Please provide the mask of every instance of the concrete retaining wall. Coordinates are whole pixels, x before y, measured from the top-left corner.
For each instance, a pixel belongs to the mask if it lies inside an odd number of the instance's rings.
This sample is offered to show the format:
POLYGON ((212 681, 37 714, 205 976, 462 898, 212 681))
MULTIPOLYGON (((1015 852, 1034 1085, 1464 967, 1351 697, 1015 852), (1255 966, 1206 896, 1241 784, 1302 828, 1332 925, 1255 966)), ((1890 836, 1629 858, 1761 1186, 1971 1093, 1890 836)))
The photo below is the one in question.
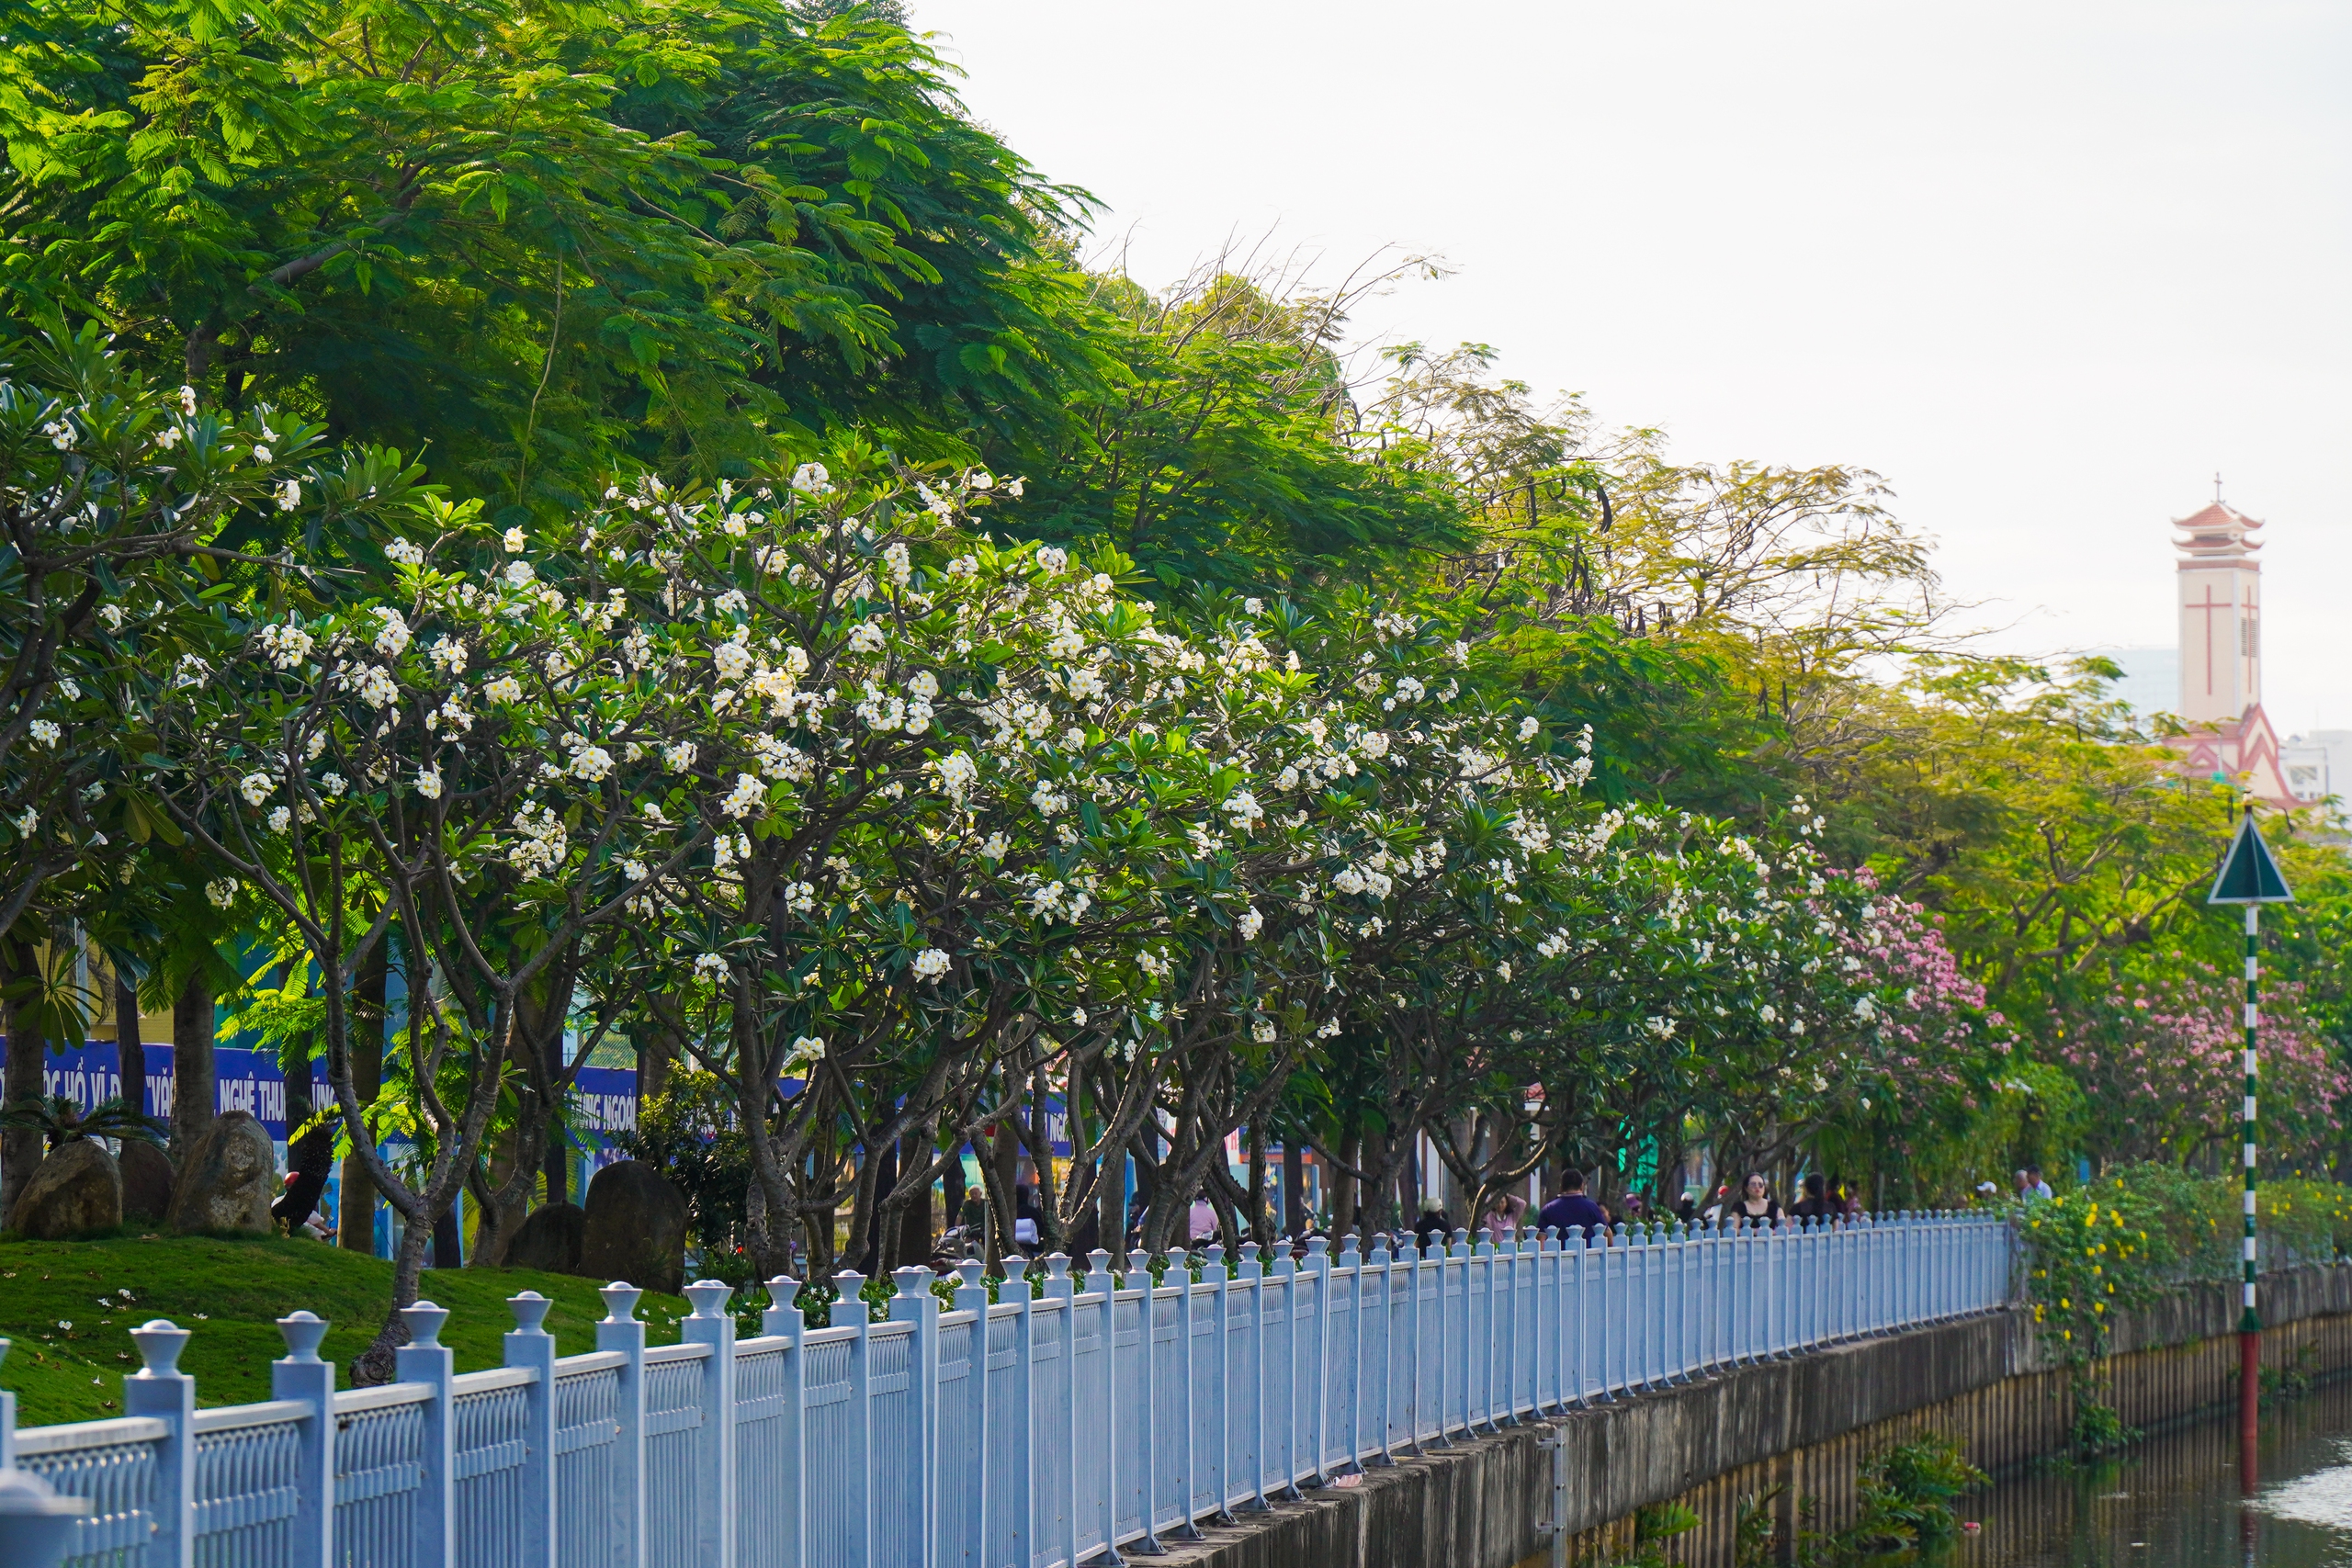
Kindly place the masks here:
MULTIPOLYGON (((2008 1311, 1750 1368, 1444 1448, 1351 1479, 1175 1547, 1172 1563, 1230 1568, 1510 1568, 1545 1553, 1537 1521, 1549 1502, 1552 1458, 1538 1445, 1555 1430, 1567 1449, 1571 1559, 1595 1562, 1629 1546, 1637 1510, 1673 1500, 1697 1511, 1702 1524, 1668 1543, 1678 1562, 1728 1562, 1740 1503, 1778 1488, 1782 1517, 1797 1496, 1817 1500, 1812 1529, 1838 1528, 1852 1515, 1856 1463, 1877 1449, 1928 1428, 1957 1436, 1978 1465, 1994 1472, 2064 1448, 2074 1419, 2069 1375, 2035 1338, 2028 1313, 2008 1311)), ((2195 1287, 2116 1325, 2113 1357, 2099 1372, 2100 1396, 2132 1425, 2153 1426, 2236 1397, 2235 1289, 2195 1287)), ((2266 1365, 2316 1372, 2352 1367, 2352 1265, 2295 1270, 2265 1280, 2266 1365)))

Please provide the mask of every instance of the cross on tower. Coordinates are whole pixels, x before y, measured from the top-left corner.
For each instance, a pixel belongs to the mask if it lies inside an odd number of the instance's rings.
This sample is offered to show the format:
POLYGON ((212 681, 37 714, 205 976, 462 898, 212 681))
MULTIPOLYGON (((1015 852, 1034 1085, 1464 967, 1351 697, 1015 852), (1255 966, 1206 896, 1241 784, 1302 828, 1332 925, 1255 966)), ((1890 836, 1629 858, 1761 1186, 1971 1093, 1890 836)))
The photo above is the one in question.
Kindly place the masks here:
POLYGON ((2222 476, 2218 470, 2214 476, 2215 494, 2215 502, 2218 505, 2222 500, 2222 476))
POLYGON ((2233 602, 2214 600, 2212 585, 2205 584, 2203 603, 2189 603, 2184 607, 2190 612, 2201 612, 2204 616, 2203 629, 2205 659, 2206 694, 2211 696, 2214 691, 2214 656, 2211 615, 2217 611, 2227 611, 2234 608, 2233 602))

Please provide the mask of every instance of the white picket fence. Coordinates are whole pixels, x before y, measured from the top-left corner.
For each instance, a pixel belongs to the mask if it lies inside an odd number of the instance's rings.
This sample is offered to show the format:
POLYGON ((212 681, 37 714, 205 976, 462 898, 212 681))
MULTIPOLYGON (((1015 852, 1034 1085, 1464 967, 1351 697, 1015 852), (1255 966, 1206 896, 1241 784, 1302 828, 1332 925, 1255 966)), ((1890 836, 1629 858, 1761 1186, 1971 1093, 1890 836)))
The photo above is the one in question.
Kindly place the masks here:
MULTIPOLYGON (((15 1431, 13 1400, 0 1395, 0 1458, 91 1504, 68 1549, 74 1568, 1040 1568, 1118 1560, 1117 1546, 1186 1534, 1196 1522, 1471 1434, 1778 1357, 1996 1308, 2009 1296, 2012 1237, 1996 1215, 1907 1214, 1728 1232, 1634 1227, 1605 1237, 1390 1247, 1315 1240, 1263 1267, 1252 1244, 1230 1269, 1213 1247, 1196 1284, 1180 1262, 1150 1290, 1146 1255, 1132 1255, 1124 1289, 1099 1251, 1082 1279, 1051 1257, 1034 1301, 1015 1260, 1006 1300, 991 1305, 974 1262, 944 1311, 925 1269, 898 1270, 887 1321, 810 1329, 792 1308, 768 1310, 760 1337, 739 1338, 726 1285, 696 1283, 677 1345, 648 1347, 633 1287, 609 1286, 594 1353, 558 1358, 537 1293, 515 1296, 503 1368, 458 1375, 438 1337, 447 1312, 418 1303, 392 1384, 344 1391, 316 1350, 328 1325, 306 1312, 279 1321, 289 1354, 273 1364, 272 1401, 199 1411, 193 1379, 175 1369, 189 1332, 159 1320, 132 1332, 145 1366, 125 1380, 121 1418, 15 1431)), ((850 1303, 865 1281, 847 1273, 834 1281, 850 1303)))

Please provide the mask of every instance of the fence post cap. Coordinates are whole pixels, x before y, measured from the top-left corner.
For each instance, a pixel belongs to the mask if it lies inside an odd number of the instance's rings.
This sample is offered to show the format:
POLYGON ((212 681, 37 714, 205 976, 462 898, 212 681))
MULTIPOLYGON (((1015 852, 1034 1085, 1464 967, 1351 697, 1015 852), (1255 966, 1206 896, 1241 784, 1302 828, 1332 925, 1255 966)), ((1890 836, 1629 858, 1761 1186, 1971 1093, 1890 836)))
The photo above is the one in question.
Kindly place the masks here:
POLYGON ((1341 1245, 1339 1256, 1342 1266, 1352 1266, 1359 1260, 1361 1254, 1360 1236, 1351 1232, 1341 1239, 1341 1245))
POLYGON ((505 1300, 514 1318, 516 1333, 545 1333, 541 1325, 553 1303, 538 1292, 527 1290, 505 1300))
POLYGON ((1306 1238, 1306 1247, 1311 1258, 1327 1254, 1329 1248, 1329 1237, 1322 1235, 1311 1235, 1306 1238))
POLYGON ((401 1315, 410 1330, 412 1348, 438 1348, 438 1336, 450 1313, 429 1300, 420 1300, 401 1310, 401 1315))
POLYGON ((190 1337, 190 1332, 180 1328, 169 1321, 158 1318, 130 1331, 142 1360, 142 1371, 137 1376, 166 1377, 177 1375, 177 1361, 190 1337))
POLYGON ((1221 1243, 1213 1243, 1204 1249, 1204 1256, 1210 1265, 1223 1267, 1225 1260, 1225 1250, 1221 1243))
POLYGON ((300 1310, 276 1321, 288 1353, 285 1359, 306 1364, 319 1361, 317 1350, 330 1324, 306 1310, 300 1310))
POLYGON ((684 1293, 693 1304, 692 1317, 710 1318, 723 1315, 734 1290, 724 1282, 707 1279, 698 1280, 685 1287, 684 1293))
POLYGON ((1144 1289, 1150 1283, 1148 1278, 1151 1262, 1151 1254, 1141 1247, 1129 1251, 1126 1260, 1129 1274, 1141 1273, 1147 1276, 1144 1289))
POLYGON ((1261 1251, 1259 1242, 1252 1240, 1240 1243, 1239 1251, 1242 1261, 1246 1263, 1256 1262, 1261 1251))
POLYGON ((1017 1253, 1008 1253, 1001 1261, 1003 1278, 1009 1281, 1018 1281, 1024 1279, 1031 1266, 1030 1260, 1017 1253))
POLYGON ((926 1294, 933 1276, 930 1269, 918 1265, 911 1265, 893 1269, 890 1274, 896 1287, 895 1295, 900 1299, 916 1298, 926 1294))
POLYGON ((1068 1277, 1071 1260, 1067 1255, 1057 1252, 1047 1256, 1044 1260, 1048 1277, 1052 1280, 1059 1280, 1068 1277))
POLYGON ((606 1322, 623 1323, 634 1321, 638 1304, 643 1293, 640 1289, 623 1281, 616 1280, 601 1288, 598 1292, 607 1307, 606 1322))
POLYGON ((956 1273, 964 1287, 979 1287, 983 1281, 982 1272, 984 1264, 978 1258, 967 1258, 956 1264, 956 1273))

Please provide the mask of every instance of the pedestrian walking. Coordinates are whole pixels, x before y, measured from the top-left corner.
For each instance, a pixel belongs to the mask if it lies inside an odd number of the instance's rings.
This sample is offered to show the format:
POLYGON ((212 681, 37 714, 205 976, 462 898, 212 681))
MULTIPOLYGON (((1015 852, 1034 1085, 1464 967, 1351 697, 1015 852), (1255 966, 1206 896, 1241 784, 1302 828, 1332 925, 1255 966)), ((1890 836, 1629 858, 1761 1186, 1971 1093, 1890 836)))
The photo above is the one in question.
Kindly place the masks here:
POLYGON ((1603 1208, 1587 1194, 1585 1175, 1579 1170, 1569 1169, 1563 1178, 1563 1191, 1547 1201, 1536 1216, 1539 1229, 1556 1229, 1564 1239, 1572 1229, 1582 1233, 1589 1240, 1598 1229, 1605 1230, 1610 1223, 1603 1208))
POLYGON ((1752 1173, 1747 1178, 1741 1195, 1728 1205, 1724 1212, 1726 1220, 1755 1225, 1776 1225, 1785 1218, 1785 1212, 1771 1191, 1769 1180, 1762 1173, 1752 1173))

